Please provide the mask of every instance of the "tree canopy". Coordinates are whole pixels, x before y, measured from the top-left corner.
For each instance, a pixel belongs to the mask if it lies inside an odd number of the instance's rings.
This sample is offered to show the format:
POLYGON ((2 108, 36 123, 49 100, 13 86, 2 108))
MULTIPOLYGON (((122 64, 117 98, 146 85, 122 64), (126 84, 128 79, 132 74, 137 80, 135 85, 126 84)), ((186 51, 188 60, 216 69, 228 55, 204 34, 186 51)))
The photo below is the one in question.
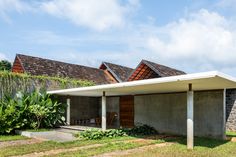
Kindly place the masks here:
POLYGON ((10 71, 12 66, 10 62, 6 60, 1 60, 0 63, 0 71, 5 71, 3 70, 10 71))

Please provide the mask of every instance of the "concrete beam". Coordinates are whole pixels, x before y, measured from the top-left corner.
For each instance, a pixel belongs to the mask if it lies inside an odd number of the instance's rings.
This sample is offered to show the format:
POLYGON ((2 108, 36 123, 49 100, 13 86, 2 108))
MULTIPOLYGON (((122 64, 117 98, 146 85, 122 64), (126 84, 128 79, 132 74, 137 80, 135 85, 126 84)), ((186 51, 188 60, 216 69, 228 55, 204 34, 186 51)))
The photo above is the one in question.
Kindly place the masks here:
POLYGON ((103 131, 106 130, 106 99, 105 92, 103 92, 102 101, 102 129, 103 131))
POLYGON ((187 148, 189 149, 193 149, 194 145, 194 92, 192 90, 192 84, 189 84, 189 91, 187 93, 187 148))
POLYGON ((67 125, 70 125, 70 100, 71 99, 67 98, 67 112, 66 121, 67 125))

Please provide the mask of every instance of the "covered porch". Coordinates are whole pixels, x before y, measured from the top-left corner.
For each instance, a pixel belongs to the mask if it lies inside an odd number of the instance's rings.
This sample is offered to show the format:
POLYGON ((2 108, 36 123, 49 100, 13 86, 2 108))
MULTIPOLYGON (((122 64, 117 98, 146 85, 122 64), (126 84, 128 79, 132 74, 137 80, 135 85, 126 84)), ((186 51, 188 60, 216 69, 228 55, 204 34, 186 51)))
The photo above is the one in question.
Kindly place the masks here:
POLYGON ((99 99, 98 103, 101 107, 100 115, 98 114, 101 118, 101 127, 104 131, 108 128, 107 123, 108 119, 107 115, 108 105, 108 99, 112 97, 118 97, 120 102, 114 106, 119 106, 119 112, 117 113, 119 117, 118 127, 122 126, 120 118, 121 114, 129 117, 127 123, 131 125, 137 122, 144 122, 153 125, 159 131, 169 133, 175 133, 187 136, 187 148, 192 149, 194 145, 194 135, 201 136, 205 136, 224 139, 225 137, 225 88, 236 88, 236 79, 227 75, 213 71, 214 72, 199 73, 152 79, 114 84, 96 86, 70 89, 51 91, 47 93, 55 94, 67 97, 66 99, 67 105, 67 123, 71 125, 71 104, 72 102, 70 97, 76 96, 77 97, 90 97, 99 99), (130 99, 125 101, 126 106, 122 110, 121 103, 122 96, 130 99), (126 107, 129 108, 127 113, 126 107))

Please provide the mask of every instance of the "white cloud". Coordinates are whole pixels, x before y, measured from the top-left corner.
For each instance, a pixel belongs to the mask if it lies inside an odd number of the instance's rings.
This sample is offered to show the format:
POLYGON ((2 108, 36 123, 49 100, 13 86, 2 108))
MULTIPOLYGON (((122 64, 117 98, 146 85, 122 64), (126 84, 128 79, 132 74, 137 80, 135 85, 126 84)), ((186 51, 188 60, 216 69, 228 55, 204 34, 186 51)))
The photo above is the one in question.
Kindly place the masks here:
POLYGON ((220 70, 225 69, 233 65, 236 66, 235 60, 236 58, 236 29, 235 25, 231 21, 226 19, 222 16, 215 12, 210 12, 204 9, 199 11, 191 14, 187 17, 180 19, 176 22, 170 23, 160 28, 160 27, 147 26, 143 31, 143 47, 149 54, 150 58, 154 58, 165 63, 169 63, 190 71, 196 71, 203 70, 201 71, 216 69, 220 70))
POLYGON ((56 53, 50 52, 52 57, 59 53, 62 58, 57 58, 57 59, 70 61, 81 64, 97 66, 104 60, 135 67, 141 59, 147 59, 159 63, 164 64, 178 68, 188 72, 195 72, 213 70, 218 70, 235 75, 234 71, 236 67, 236 24, 217 13, 202 9, 183 18, 160 27, 149 23, 146 25, 133 25, 128 27, 124 30, 120 30, 116 33, 112 32, 107 34, 102 33, 95 36, 91 35, 79 38, 59 36, 56 34, 46 33, 41 37, 33 39, 32 41, 41 41, 41 44, 52 42, 58 43, 62 43, 58 45, 63 45, 63 41, 67 40, 69 44, 64 43, 64 49, 59 52, 55 50, 56 53), (93 49, 88 50, 80 49, 80 46, 85 47, 89 45, 93 45, 98 47, 98 50, 93 49), (115 48, 107 49, 110 45, 115 45, 118 43, 119 47, 124 47, 120 51, 115 48), (50 37, 44 37, 44 35, 48 36, 50 37))
POLYGON ((52 1, 47 1, 43 2, 41 6, 42 10, 47 12, 49 14, 58 17, 67 19, 80 26, 85 26, 95 30, 99 30, 99 31, 107 29, 113 27, 120 27, 124 25, 126 21, 126 17, 128 16, 131 11, 139 5, 139 1, 137 0, 130 0, 125 4, 127 5, 122 5, 119 0, 69 0, 71 1, 65 0, 50 0, 52 1))
POLYGON ((216 6, 224 8, 230 8, 235 9, 236 7, 235 3, 236 5, 236 0, 219 0, 218 4, 217 2, 216 5, 216 6))
POLYGON ((28 4, 21 0, 0 0, 0 17, 7 21, 7 22, 11 22, 11 20, 8 16, 7 14, 10 12, 15 11, 21 13, 25 11, 30 10, 31 8, 28 4))
POLYGON ((8 59, 5 54, 0 52, 0 60, 7 60, 8 59))

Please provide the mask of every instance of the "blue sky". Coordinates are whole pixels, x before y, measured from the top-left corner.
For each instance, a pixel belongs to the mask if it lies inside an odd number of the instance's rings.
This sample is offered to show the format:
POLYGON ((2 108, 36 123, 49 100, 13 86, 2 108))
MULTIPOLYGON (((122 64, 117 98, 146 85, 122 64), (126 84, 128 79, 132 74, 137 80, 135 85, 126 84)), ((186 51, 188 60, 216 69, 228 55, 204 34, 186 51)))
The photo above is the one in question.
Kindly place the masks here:
POLYGON ((73 63, 98 67, 102 61, 106 61, 124 65, 134 67, 139 63, 141 59, 145 59, 178 68, 189 73, 206 71, 217 70, 236 76, 236 12, 236 0, 182 0, 174 1, 167 0, 163 1, 159 0, 37 0, 0 0, 0 59, 6 59, 13 61, 16 53, 20 53, 63 61, 73 63))

